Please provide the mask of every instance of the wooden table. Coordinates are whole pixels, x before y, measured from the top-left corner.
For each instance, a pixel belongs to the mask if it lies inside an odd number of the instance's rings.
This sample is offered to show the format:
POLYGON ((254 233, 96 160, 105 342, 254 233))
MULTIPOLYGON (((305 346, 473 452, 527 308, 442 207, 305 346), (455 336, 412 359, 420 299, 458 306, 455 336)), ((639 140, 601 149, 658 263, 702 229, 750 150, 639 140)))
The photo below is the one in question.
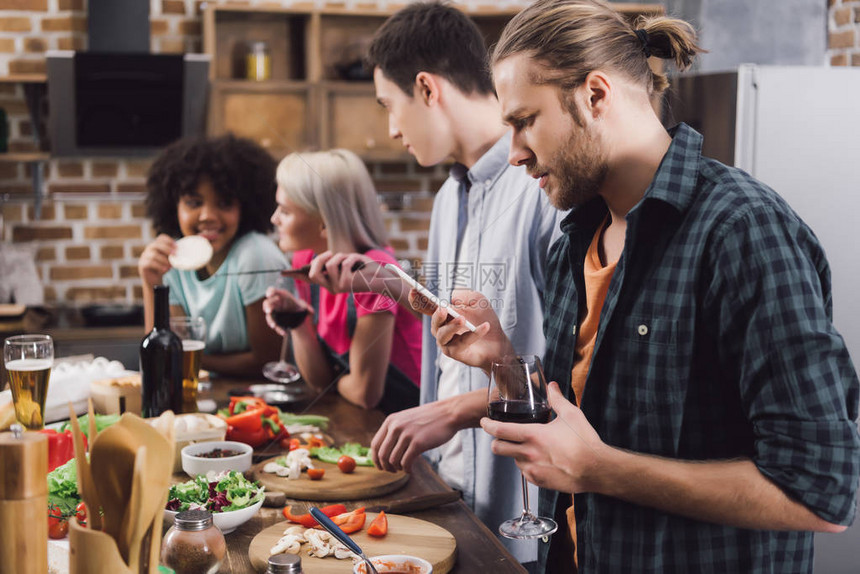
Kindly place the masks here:
MULTIPOLYGON (((490 570, 493 574, 522 573, 527 572, 489 530, 462 501, 456 502, 405 514, 439 525, 453 534, 457 543, 457 558, 452 574, 472 574, 490 570)), ((362 409, 349 403, 334 393, 328 393, 309 407, 302 405, 284 409, 295 413, 304 412, 329 416, 330 423, 327 431, 339 444, 348 441, 368 445, 385 417, 381 412, 362 409)), ((281 507, 269 508, 263 507, 257 516, 226 537, 228 549, 227 559, 222 571, 234 574, 249 574, 254 572, 248 556, 248 548, 252 539, 263 529, 282 520, 281 507)), ((377 505, 403 499, 451 490, 432 469, 422 456, 413 466, 411 477, 404 488, 383 497, 349 502, 348 508, 377 505)), ((227 403, 229 389, 247 386, 249 381, 218 379, 212 383, 212 389, 201 396, 210 395, 220 406, 227 403)), ((287 499, 287 504, 294 504, 299 508, 306 508, 307 502, 287 499)), ((314 502, 319 505, 341 502, 334 500, 314 502)))

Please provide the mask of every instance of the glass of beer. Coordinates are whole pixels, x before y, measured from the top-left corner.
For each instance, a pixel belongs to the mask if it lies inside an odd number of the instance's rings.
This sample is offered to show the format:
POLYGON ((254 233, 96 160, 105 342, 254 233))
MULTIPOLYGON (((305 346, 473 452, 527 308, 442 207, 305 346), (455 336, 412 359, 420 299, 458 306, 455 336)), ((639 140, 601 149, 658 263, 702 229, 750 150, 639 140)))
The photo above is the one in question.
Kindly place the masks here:
POLYGON ((50 375, 54 357, 53 341, 49 335, 34 335, 9 336, 4 343, 4 364, 12 394, 17 421, 28 430, 40 430, 44 428, 45 407, 50 375))
POLYGON ((201 317, 184 317, 170 317, 170 329, 181 339, 183 348, 183 413, 197 412, 197 399, 199 379, 199 373, 203 351, 205 347, 206 329, 206 321, 201 317))

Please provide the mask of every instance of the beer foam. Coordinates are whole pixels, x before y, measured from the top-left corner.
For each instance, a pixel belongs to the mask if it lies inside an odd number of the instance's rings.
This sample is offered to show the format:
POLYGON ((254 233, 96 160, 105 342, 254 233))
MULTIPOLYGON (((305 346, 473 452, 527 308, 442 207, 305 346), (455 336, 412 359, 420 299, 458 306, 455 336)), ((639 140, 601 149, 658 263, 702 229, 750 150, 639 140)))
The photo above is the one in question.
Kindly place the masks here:
POLYGON ((168 260, 173 267, 180 270, 196 270, 201 268, 209 262, 213 254, 213 249, 210 242, 202 236, 192 235, 179 239, 176 243, 176 249, 174 253, 168 256, 168 260))
POLYGON ((7 371, 37 371, 51 368, 53 364, 53 360, 49 359, 18 359, 6 363, 5 367, 7 371))
POLYGON ((202 350, 205 348, 205 342, 197 340, 183 340, 182 343, 183 351, 188 352, 202 350))

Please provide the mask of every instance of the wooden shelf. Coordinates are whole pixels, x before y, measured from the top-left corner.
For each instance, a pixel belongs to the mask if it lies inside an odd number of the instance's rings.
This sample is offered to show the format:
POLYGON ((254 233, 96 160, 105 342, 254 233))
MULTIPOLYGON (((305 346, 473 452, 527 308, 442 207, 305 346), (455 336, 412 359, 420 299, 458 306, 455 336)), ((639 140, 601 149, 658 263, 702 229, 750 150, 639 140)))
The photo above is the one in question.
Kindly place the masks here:
POLYGON ((11 74, 13 75, 0 76, 0 83, 47 83, 47 74, 11 74))
POLYGON ((0 153, 0 163, 4 163, 27 162, 27 163, 48 161, 51 157, 49 153, 45 152, 22 152, 18 153, 0 153))
MULTIPOLYGON (((208 3, 203 14, 203 40, 205 52, 211 56, 208 134, 217 135, 229 131, 255 140, 277 157, 287 152, 340 147, 352 150, 367 161, 413 162, 399 142, 389 139, 387 112, 377 104, 372 80, 350 81, 357 69, 375 32, 397 9, 362 6, 354 10, 341 5, 320 7, 310 1, 287 7, 208 3), (242 80, 249 44, 265 41, 271 58, 271 81, 242 80)), ((487 46, 495 45, 505 26, 522 7, 470 6, 453 5, 471 17, 484 37, 487 46)), ((664 13, 661 4, 613 4, 628 19, 664 13)))

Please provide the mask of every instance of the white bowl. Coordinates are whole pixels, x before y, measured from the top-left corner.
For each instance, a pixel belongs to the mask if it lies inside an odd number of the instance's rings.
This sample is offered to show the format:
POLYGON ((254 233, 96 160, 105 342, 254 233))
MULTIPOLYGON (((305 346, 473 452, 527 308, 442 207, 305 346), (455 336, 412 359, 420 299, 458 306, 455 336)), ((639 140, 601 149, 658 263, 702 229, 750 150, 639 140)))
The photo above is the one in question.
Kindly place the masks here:
MULTIPOLYGON (((380 574, 384 574, 395 571, 400 572, 406 571, 410 574, 432 574, 433 570, 431 563, 424 559, 413 556, 396 554, 398 555, 382 555, 369 557, 374 566, 380 574)), ((363 560, 354 566, 353 574, 367 574, 366 565, 363 560)))
MULTIPOLYGON (((224 535, 230 533, 256 515, 265 500, 262 499, 253 505, 242 509, 225 512, 212 513, 214 523, 221 531, 224 535)), ((168 510, 164 510, 164 521, 169 524, 172 524, 177 512, 168 510)))
POLYGON ((250 468, 252 461, 253 448, 245 443, 233 441, 208 441, 200 443, 191 444, 182 448, 181 453, 182 468, 189 476, 194 477, 200 474, 205 475, 210 471, 218 473, 229 470, 245 473, 250 468), (217 458, 208 458, 199 455, 209 452, 215 449, 230 450, 240 452, 236 456, 217 458))

